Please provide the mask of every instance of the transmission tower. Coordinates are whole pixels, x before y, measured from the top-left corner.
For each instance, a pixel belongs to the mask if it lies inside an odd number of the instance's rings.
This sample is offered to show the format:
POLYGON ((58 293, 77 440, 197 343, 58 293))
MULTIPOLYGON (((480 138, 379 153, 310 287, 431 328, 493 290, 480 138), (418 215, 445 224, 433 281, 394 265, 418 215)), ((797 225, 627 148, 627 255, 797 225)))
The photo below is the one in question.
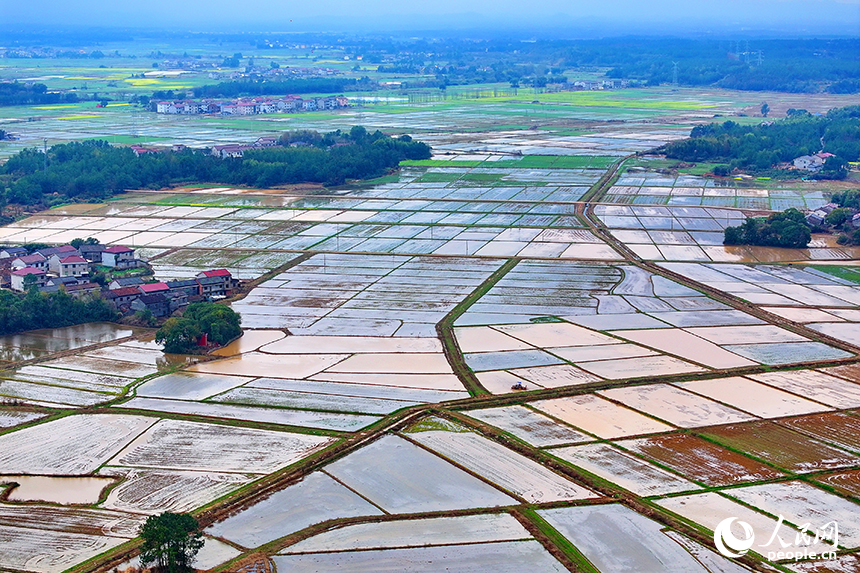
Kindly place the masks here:
POLYGON ((673 62, 673 74, 672 87, 672 91, 677 91, 678 89, 678 64, 677 62, 673 62))

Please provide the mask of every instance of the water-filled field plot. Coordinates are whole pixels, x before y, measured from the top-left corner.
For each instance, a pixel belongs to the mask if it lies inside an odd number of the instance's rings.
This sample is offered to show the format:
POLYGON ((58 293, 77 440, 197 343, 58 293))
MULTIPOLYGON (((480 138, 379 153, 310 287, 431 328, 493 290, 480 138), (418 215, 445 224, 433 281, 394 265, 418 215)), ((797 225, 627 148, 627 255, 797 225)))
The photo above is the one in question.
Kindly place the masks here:
POLYGON ((91 473, 157 421, 155 418, 109 414, 81 414, 66 417, 26 428, 0 436, 0 466, 4 473, 17 474, 70 475, 91 473))
POLYGON ((666 384, 654 384, 629 388, 617 388, 598 392, 598 394, 616 401, 682 428, 689 428, 752 420, 756 417, 716 402, 666 384))
POLYGON ((245 548, 253 548, 303 529, 310 525, 331 519, 367 515, 380 515, 382 511, 331 477, 320 472, 310 474, 297 483, 275 493, 245 510, 207 528, 205 532, 218 537, 222 537, 245 548))
POLYGON ((675 429, 671 426, 657 421, 633 410, 615 404, 598 396, 587 394, 583 395, 534 402, 530 405, 560 420, 602 438, 609 439, 644 434, 665 432, 675 429))
MULTIPOLYGON (((794 262, 857 258, 860 252, 857 248, 832 245, 822 240, 813 240, 807 249, 786 249, 756 246, 723 246, 725 227, 741 225, 746 217, 743 211, 719 207, 726 205, 733 206, 734 196, 725 201, 708 201, 715 206, 692 206, 598 205, 593 208, 594 215, 607 227, 611 234, 641 258, 654 261, 677 261, 705 263, 731 263, 736 262, 755 263, 794 262)), ((754 302, 762 304, 782 304, 783 294, 770 290, 759 290, 754 296, 754 302)), ((768 209, 765 198, 760 205, 738 205, 743 208, 768 209)), ((820 197, 815 201, 822 204, 827 201, 820 197)))
POLYGON ((299 573, 336 570, 345 573, 370 573, 386 570, 403 570, 418 573, 434 573, 443 567, 448 571, 464 573, 490 570, 502 573, 516 573, 526 569, 533 568, 548 572, 562 572, 567 570, 537 541, 515 541, 433 547, 353 551, 296 555, 276 555, 273 560, 278 568, 299 573))
POLYGON ((626 507, 616 504, 590 506, 539 510, 538 514, 571 542, 599 571, 607 573, 611 572, 664 571, 674 573, 704 572, 717 570, 734 573, 745 570, 712 553, 712 559, 719 563, 719 569, 707 568, 688 551, 665 533, 661 524, 638 514, 626 507))
POLYGON ((327 467, 323 470, 386 511, 393 513, 403 513, 511 505, 515 503, 513 499, 452 465, 401 438, 394 436, 386 436, 327 467), (370 467, 379 468, 369 472, 370 467))
POLYGON ((811 523, 813 528, 822 527, 826 524, 834 521, 838 522, 838 538, 840 547, 851 548, 860 546, 860 529, 856 522, 858 504, 800 481, 790 481, 777 483, 748 486, 726 490, 726 494, 772 515, 782 515, 786 521, 800 527, 807 523, 811 523))
POLYGON ((708 486, 722 486, 746 482, 751 482, 782 477, 782 473, 764 464, 692 435, 681 433, 671 433, 645 438, 615 441, 617 445, 627 450, 637 453, 677 472, 691 480, 703 483, 708 486))
POLYGON ((496 443, 473 433, 436 431, 423 431, 409 434, 410 438, 477 474, 530 503, 542 503, 560 501, 567 501, 595 497, 596 495, 552 472, 539 464, 496 443))
POLYGON ((245 474, 128 468, 112 466, 105 466, 100 471, 100 475, 121 476, 122 480, 118 486, 112 489, 102 507, 129 512, 155 514, 167 511, 178 513, 191 511, 235 490, 260 477, 250 474, 245 474))
MULTIPOLYGON (((690 521, 713 531, 722 520, 732 517, 751 526, 756 540, 755 546, 751 550, 764 556, 769 552, 786 551, 786 547, 780 543, 780 538, 787 543, 793 543, 799 531, 789 523, 786 511, 778 508, 779 501, 768 509, 760 508, 764 511, 777 510, 768 515, 714 492, 709 492, 662 499, 654 501, 660 506, 690 521), (778 520, 778 515, 783 515, 785 519, 781 524, 778 520), (778 536, 772 535, 778 530, 778 536)), ((832 542, 820 541, 807 547, 809 552, 833 551, 832 542)), ((829 520, 802 520, 797 526, 802 526, 807 523, 814 529, 825 525, 829 520)), ((744 539, 744 532, 736 522, 731 525, 731 532, 736 538, 744 539)), ((748 488, 740 488, 732 491, 743 491, 748 488)), ((789 498, 783 500, 788 502, 789 498)))
POLYGON ((700 489, 696 484, 607 444, 598 443, 578 446, 563 447, 551 450, 552 454, 569 463, 633 493, 642 496, 662 495, 700 489))
POLYGON ((286 554, 408 547, 417 547, 528 540, 533 536, 514 518, 507 514, 484 514, 471 516, 432 518, 419 520, 399 521, 353 525, 331 530, 291 545, 280 553, 286 554))
POLYGON ((793 472, 802 473, 856 466, 860 461, 859 457, 771 422, 764 421, 711 428, 704 432, 705 436, 729 447, 793 472))
POLYGON ((523 406, 514 405, 506 407, 467 411, 466 415, 506 431, 534 446, 541 447, 592 441, 594 438, 523 406))
POLYGON ((255 473, 268 473, 294 462, 331 443, 333 439, 303 434, 290 434, 263 430, 206 424, 176 420, 162 420, 139 437, 113 458, 112 463, 118 465, 150 468, 255 473))

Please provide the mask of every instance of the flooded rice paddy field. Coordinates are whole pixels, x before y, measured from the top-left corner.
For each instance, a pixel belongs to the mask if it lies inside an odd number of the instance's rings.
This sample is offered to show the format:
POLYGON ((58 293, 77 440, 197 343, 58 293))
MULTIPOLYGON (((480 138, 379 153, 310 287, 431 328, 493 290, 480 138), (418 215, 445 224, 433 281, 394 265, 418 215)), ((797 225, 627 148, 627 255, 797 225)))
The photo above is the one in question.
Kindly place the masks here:
POLYGON ((631 265, 564 263, 525 260, 508 272, 456 320, 454 331, 467 364, 487 390, 493 393, 510 392, 513 384, 547 388, 611 380, 801 362, 852 357, 850 353, 772 325, 756 317, 716 301, 696 290, 631 265))
MULTIPOLYGON (((788 249, 753 246, 723 246, 724 228, 741 225, 746 216, 742 210, 704 206, 614 205, 600 204, 592 208, 596 217, 614 237, 642 259, 653 261, 682 261, 712 263, 728 262, 749 263, 781 263, 857 259, 860 255, 860 248, 837 246, 825 236, 815 236, 807 249, 788 249)), ((753 209, 766 210, 770 208, 766 206, 753 209)))
MULTIPOLYGON (((208 525, 199 567, 210 568, 262 547, 279 569, 352 571, 413 570, 564 571, 583 556, 598 571, 748 571, 688 536, 693 526, 708 535, 722 518, 739 517, 766 541, 782 514, 786 531, 838 518, 847 549, 858 545, 856 517, 860 490, 860 376, 850 344, 859 343, 856 284, 806 267, 774 263, 853 258, 860 253, 817 239, 804 251, 722 246, 723 228, 741 223, 744 209, 816 208, 827 197, 810 186, 717 186, 705 178, 627 169, 592 211, 618 243, 688 279, 682 282, 642 270, 588 228, 580 200, 621 157, 687 136, 691 124, 729 105, 714 94, 707 109, 685 108, 661 124, 649 121, 665 114, 629 108, 580 112, 591 120, 627 118, 604 129, 461 131, 464 125, 486 129, 499 117, 466 109, 363 112, 365 126, 419 131, 435 147, 432 160, 411 163, 393 177, 358 187, 274 191, 211 187, 126 194, 105 204, 63 206, 0 229, 1 241, 63 243, 79 237, 132 246, 151 261, 158 280, 186 278, 209 268, 227 268, 240 279, 268 278, 232 306, 242 314, 245 335, 204 362, 165 356, 140 332, 87 326, 62 332, 32 332, 2 340, 0 400, 15 403, 0 408, 0 484, 0 508, 0 569, 58 573, 132 539, 146 516, 163 511, 193 511, 258 486, 259 479, 306 463, 346 439, 369 439, 208 525), (789 329, 696 291, 698 283, 732 294, 812 330, 789 329), (640 502, 661 513, 672 527, 630 509, 640 502), (570 542, 577 554, 536 534, 542 529, 570 542), (816 330, 850 343, 839 349, 816 336, 816 330), (424 409, 395 431, 385 424, 424 409), (509 396, 515 383, 540 393, 509 396), (478 407, 462 401, 487 390, 478 407), (40 482, 63 498, 39 495, 40 482), (83 414, 77 408, 111 403, 83 414)), ((250 141, 247 131, 208 130, 163 131, 178 142, 250 141)), ((290 127, 349 128, 350 114, 334 118, 290 117, 290 127)), ((497 102, 491 109, 523 119, 535 107, 522 102, 497 102)), ((831 570, 851 570, 857 560, 848 552, 831 570)), ((564 106, 547 104, 540 111, 562 117, 564 106)), ((794 571, 812 571, 818 564, 791 565, 794 571)), ((266 117, 250 123, 282 129, 266 117)))
POLYGON ((792 189, 791 184, 773 188, 758 187, 767 183, 759 182, 754 186, 747 182, 717 180, 687 175, 674 176, 650 171, 629 170, 622 174, 608 191, 604 199, 608 202, 618 204, 719 207, 729 207, 743 209, 782 211, 789 208, 814 210, 827 203, 828 199, 821 190, 816 190, 798 185, 792 189))

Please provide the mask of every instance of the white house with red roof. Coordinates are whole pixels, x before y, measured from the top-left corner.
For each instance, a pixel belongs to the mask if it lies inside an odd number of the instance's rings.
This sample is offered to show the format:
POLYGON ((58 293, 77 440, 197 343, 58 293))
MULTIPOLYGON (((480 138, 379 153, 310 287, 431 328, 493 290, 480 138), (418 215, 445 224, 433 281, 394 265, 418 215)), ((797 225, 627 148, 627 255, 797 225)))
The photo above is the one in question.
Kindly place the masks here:
POLYGON ((134 249, 127 247, 118 245, 106 248, 102 254, 102 265, 117 269, 132 268, 137 267, 137 262, 134 256, 134 249))
POLYGON ((48 260, 48 267, 50 271, 60 277, 78 277, 88 274, 89 270, 89 264, 86 259, 78 255, 62 256, 54 253, 48 260))
POLYGON ((44 270, 32 267, 24 267, 12 271, 10 275, 11 285, 11 289, 15 291, 22 292, 26 292, 25 283, 27 277, 31 275, 35 278, 36 284, 40 287, 45 285, 46 281, 46 273, 44 270))

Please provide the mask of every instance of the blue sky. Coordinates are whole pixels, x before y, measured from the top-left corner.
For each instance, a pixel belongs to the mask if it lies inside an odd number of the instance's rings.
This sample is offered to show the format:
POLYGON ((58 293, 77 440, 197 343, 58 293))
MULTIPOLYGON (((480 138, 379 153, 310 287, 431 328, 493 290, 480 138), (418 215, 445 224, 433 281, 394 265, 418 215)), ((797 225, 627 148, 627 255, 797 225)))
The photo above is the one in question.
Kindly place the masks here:
POLYGON ((34 3, 0 0, 0 21, 13 24, 182 27, 202 30, 213 29, 289 31, 357 31, 403 29, 490 28, 592 28, 610 33, 653 32, 689 34, 696 31, 758 29, 792 34, 827 33, 860 36, 860 0, 599 0, 542 0, 538 2, 503 0, 435 0, 428 2, 395 2, 388 0, 286 2, 282 0, 254 0, 250 3, 231 0, 145 0, 141 2, 110 2, 90 0, 40 0, 34 3))

